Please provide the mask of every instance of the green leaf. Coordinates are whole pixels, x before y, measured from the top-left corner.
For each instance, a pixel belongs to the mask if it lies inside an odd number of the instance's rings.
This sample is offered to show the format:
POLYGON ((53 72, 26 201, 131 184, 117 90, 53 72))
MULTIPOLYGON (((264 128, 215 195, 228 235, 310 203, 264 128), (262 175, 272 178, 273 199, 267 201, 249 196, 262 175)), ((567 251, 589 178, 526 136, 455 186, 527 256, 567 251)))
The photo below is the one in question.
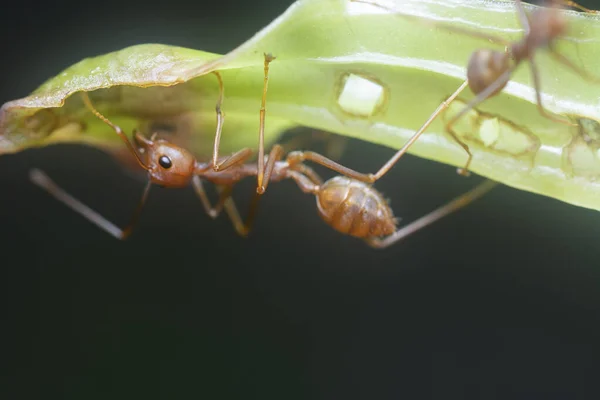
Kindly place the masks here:
MULTIPOLYGON (((97 57, 86 59, 70 67, 38 88, 30 96, 4 104, 0 112, 0 153, 16 152, 31 147, 64 142, 89 144, 111 152, 127 151, 113 130, 84 107, 82 99, 75 93, 87 91, 97 109, 130 135, 136 127, 145 133, 157 128, 165 133, 176 133, 172 137, 173 141, 185 146, 203 158, 210 154, 216 127, 215 105, 218 97, 218 82, 214 74, 200 76, 191 72, 219 55, 183 48, 157 44, 143 44, 97 57)), ((249 70, 237 70, 225 87, 227 97, 223 106, 226 118, 222 142, 223 155, 243 147, 256 147, 262 86, 254 92, 243 89, 244 81, 257 80, 262 83, 262 75, 249 70), (234 86, 238 78, 240 98, 227 93, 228 86, 234 86)), ((269 120, 266 131, 267 138, 272 141, 284 130, 296 124, 273 115, 269 120)))
MULTIPOLYGON (((487 0, 390 0, 382 3, 417 18, 402 17, 372 6, 340 0, 301 0, 244 44, 222 57, 194 50, 158 45, 142 45, 80 62, 49 81, 28 97, 5 104, 0 115, 0 152, 9 152, 63 140, 82 142, 111 149, 121 145, 114 133, 84 109, 78 96, 68 97, 77 91, 88 90, 100 111, 129 131, 136 127, 146 130, 155 123, 176 125, 178 137, 200 156, 209 155, 214 131, 217 82, 211 71, 221 71, 225 84, 223 154, 247 146, 256 147, 263 68, 263 52, 270 52, 278 58, 272 63, 267 104, 267 137, 272 143, 284 129, 297 125, 314 127, 398 149, 464 80, 466 63, 472 51, 481 47, 499 48, 482 39, 436 27, 440 23, 516 40, 521 34, 513 2, 495 2, 487 0), (351 89, 363 87, 359 94, 351 89)), ((583 119, 579 128, 554 122, 539 115, 527 65, 521 66, 505 90, 465 117, 456 130, 471 147, 474 157, 470 170, 510 186, 552 197, 574 204, 600 210, 600 114, 599 101, 600 85, 593 84, 554 62, 542 50, 536 58, 540 70, 544 104, 553 113, 583 119)), ((558 41, 557 48, 578 65, 592 72, 600 53, 600 24, 596 16, 564 11, 571 27, 567 40, 558 41)), ((464 151, 444 132, 443 116, 435 121, 411 149, 411 154, 461 167, 467 159, 464 151)), ((467 90, 460 98, 464 103, 473 96, 467 90)), ((459 109, 459 101, 448 109, 451 114, 459 109)))

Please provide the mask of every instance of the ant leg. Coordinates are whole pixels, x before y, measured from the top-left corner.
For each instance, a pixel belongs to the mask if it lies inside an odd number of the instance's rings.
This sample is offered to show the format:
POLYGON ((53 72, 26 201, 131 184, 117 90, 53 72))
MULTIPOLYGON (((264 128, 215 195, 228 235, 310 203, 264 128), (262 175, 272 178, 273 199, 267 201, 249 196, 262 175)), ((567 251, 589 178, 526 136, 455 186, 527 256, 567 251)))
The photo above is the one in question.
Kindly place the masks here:
POLYGON ((580 5, 577 3, 573 1, 563 0, 553 0, 552 3, 561 4, 566 7, 570 7, 578 9, 581 11, 588 13, 596 14, 600 13, 600 11, 589 9, 585 7, 580 5))
MULTIPOLYGON (((217 166, 219 171, 224 170, 231 167, 236 165, 243 164, 252 154, 252 150, 248 148, 243 149, 238 151, 228 157, 219 164, 217 166)), ((215 166, 213 164, 213 169, 215 166)))
MULTIPOLYGON (((262 193, 256 193, 260 194, 264 194, 269 183, 273 172, 274 167, 276 162, 280 160, 283 154, 283 147, 279 145, 274 145, 268 157, 265 167, 264 174, 263 189, 262 193)), ((263 161, 264 163, 264 156, 263 161)))
POLYGON ((448 203, 429 213, 406 226, 398 230, 394 233, 382 239, 378 238, 366 239, 367 244, 375 248, 383 249, 392 245, 402 240, 408 236, 454 212, 468 205, 483 196, 498 184, 496 181, 487 180, 468 192, 454 199, 448 203))
POLYGON ((288 177, 294 180, 302 192, 309 194, 317 195, 320 189, 320 185, 319 185, 314 182, 308 177, 298 171, 290 170, 288 173, 288 177))
MULTIPOLYGON (((468 81, 464 81, 459 87, 448 99, 441 103, 428 119, 413 135, 405 144, 402 148, 395 153, 375 174, 367 174, 361 173, 346 167, 320 154, 310 151, 304 152, 296 151, 288 154, 287 161, 292 167, 296 164, 300 164, 304 161, 308 160, 317 163, 346 176, 368 183, 372 183, 384 176, 398 161, 416 141, 442 111, 445 110, 468 85, 468 81)), ((453 135, 454 139, 465 149, 469 155, 468 167, 471 157, 471 155, 467 146, 462 143, 457 137, 453 135)))
MULTIPOLYGON (((219 195, 219 199, 216 205, 212 206, 203 185, 202 181, 198 176, 194 176, 192 182, 194 190, 200 199, 204 209, 209 216, 214 219, 219 216, 223 210, 223 208, 228 215, 236 231, 239 235, 244 237, 247 236, 250 230, 254 219, 256 204, 256 200, 253 201, 246 223, 243 222, 232 198, 231 197, 233 186, 231 185, 222 187, 219 195)), ((255 200, 258 196, 255 193, 255 200)))
POLYGON ((542 102, 541 93, 541 86, 539 77, 539 73, 537 67, 535 63, 534 55, 532 53, 529 64, 532 77, 533 81, 537 104, 537 108, 539 112, 542 116, 555 122, 571 126, 578 126, 578 124, 570 122, 567 118, 560 118, 553 115, 549 113, 544 107, 542 102))
POLYGON ((146 200, 151 186, 151 181, 147 182, 140 200, 129 224, 126 228, 122 229, 118 227, 95 211, 90 208, 77 199, 73 197, 61 188, 42 171, 38 169, 32 169, 30 172, 30 179, 35 184, 48 192, 58 200, 93 223, 97 226, 118 239, 123 240, 130 236, 134 227, 138 220, 146 200))
POLYGON ((314 162, 341 174, 360 181, 368 183, 373 183, 376 179, 374 174, 365 174, 346 167, 318 153, 310 151, 303 152, 301 151, 295 151, 288 154, 286 158, 287 163, 289 164, 291 169, 295 169, 298 164, 301 164, 305 161, 310 161, 314 162))
POLYGON ((522 4, 521 0, 515 0, 515 4, 519 21, 524 31, 524 36, 528 36, 530 33, 530 25, 529 20, 525 11, 522 4))
POLYGON ((87 92, 82 92, 81 94, 83 101, 84 105, 97 117, 111 127, 127 146, 129 150, 135 157, 139 165, 146 170, 150 169, 145 165, 140 156, 126 136, 120 127, 114 124, 107 118, 94 108, 87 92))
POLYGON ((317 185, 321 185, 323 182, 322 178, 311 168, 303 164, 297 164, 290 168, 294 171, 296 171, 303 175, 310 180, 313 184, 317 185))
POLYGON ((220 142, 222 134, 222 129, 224 121, 225 116, 221 109, 224 96, 224 86, 221 74, 217 71, 213 71, 213 74, 217 77, 219 88, 219 94, 215 108, 216 112, 216 129, 214 142, 213 147, 213 156, 212 163, 214 171, 218 171, 221 165, 218 161, 219 157, 220 142))
POLYGON ((452 126, 470 110, 474 108, 495 94, 498 90, 506 85, 515 67, 512 67, 499 76, 495 81, 478 94, 459 112, 452 117, 446 124, 446 130, 457 143, 464 149, 468 156, 467 160, 464 167, 457 170, 457 173, 464 176, 469 176, 469 171, 468 170, 473 157, 467 144, 461 141, 452 129, 452 126))
POLYGON ((262 194, 264 193, 266 188, 263 181, 265 176, 264 147, 264 132, 265 124, 266 102, 266 97, 268 86, 269 74, 269 65, 275 58, 271 53, 264 53, 264 78, 263 89, 260 112, 258 155, 257 184, 257 193, 262 194))
MULTIPOLYGON (((383 166, 380 169, 375 175, 375 180, 379 179, 386 174, 416 141, 421 135, 437 117, 441 112, 449 107, 449 106, 468 85, 468 80, 465 80, 454 93, 438 106, 438 107, 431 115, 428 119, 397 153, 383 166)), ((453 136, 456 141, 465 148, 470 157, 470 153, 468 149, 457 137, 453 136)))
POLYGON ((550 54, 556 61, 560 63, 564 66, 570 69, 577 74, 581 75, 585 79, 596 83, 600 83, 600 78, 597 77, 590 74, 584 69, 578 66, 571 61, 566 57, 555 50, 550 49, 550 54))
POLYGON ((256 213, 260 196, 258 193, 254 193, 253 198, 248 215, 244 223, 242 219, 232 198, 227 199, 224 204, 224 208, 230 219, 237 233, 241 236, 246 237, 249 233, 254 223, 256 213))
POLYGON ((447 127, 447 132, 458 145, 462 147, 467 154, 467 160, 464 166, 457 168, 457 174, 465 177, 469 177, 470 173, 469 169, 473 156, 468 145, 461 140, 453 130, 451 130, 451 127, 447 127))
MULTIPOLYGON (((234 202, 229 195, 225 200, 223 205, 238 234, 245 237, 250 231, 253 225, 258 207, 259 201, 263 193, 256 191, 253 196, 253 198, 246 218, 246 222, 242 222, 240 215, 234 202)), ((283 148, 279 145, 274 145, 270 152, 265 166, 264 175, 263 187, 265 191, 270 181, 274 168, 276 162, 281 159, 283 152, 283 148)))
POLYGON ((243 162, 249 157, 252 152, 250 148, 245 148, 231 155, 223 160, 219 160, 219 155, 220 143, 225 116, 222 110, 222 105, 224 97, 224 86, 221 74, 217 71, 213 71, 213 73, 217 78, 219 86, 219 94, 215 108, 217 117, 216 130, 213 148, 212 167, 215 172, 220 171, 243 162))
POLYGON ((230 197, 232 192, 233 186, 226 186, 222 188, 219 195, 219 199, 216 205, 212 206, 207 194, 204 188, 202 180, 198 175, 194 175, 192 179, 192 186, 195 192, 200 199, 201 202, 206 213, 213 219, 219 216, 223 208, 226 199, 230 197))

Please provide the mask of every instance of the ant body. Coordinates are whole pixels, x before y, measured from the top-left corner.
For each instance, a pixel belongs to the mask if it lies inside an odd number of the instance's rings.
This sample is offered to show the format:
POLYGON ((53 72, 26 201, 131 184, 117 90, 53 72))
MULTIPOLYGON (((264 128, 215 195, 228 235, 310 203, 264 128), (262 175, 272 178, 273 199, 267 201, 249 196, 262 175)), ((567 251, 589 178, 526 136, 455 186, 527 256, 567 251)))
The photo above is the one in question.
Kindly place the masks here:
MULTIPOLYGON (((488 180, 454 200, 401 229, 396 231, 397 220, 384 197, 367 183, 354 177, 366 176, 338 164, 322 155, 313 152, 291 151, 282 162, 283 149, 281 145, 274 145, 268 156, 262 156, 257 164, 247 162, 252 153, 250 149, 243 149, 228 157, 220 157, 209 162, 200 162, 188 151, 164 139, 157 139, 155 134, 148 138, 135 130, 132 144, 120 127, 116 125, 94 108, 88 95, 84 91, 82 95, 85 106, 97 117, 110 126, 123 141, 140 166, 148 173, 148 181, 129 225, 121 229, 63 190, 39 169, 32 169, 30 173, 31 180, 59 200, 118 239, 125 239, 130 236, 142 210, 152 184, 170 188, 180 188, 192 185, 208 215, 215 218, 225 209, 239 235, 246 236, 251 228, 259 199, 271 181, 275 182, 287 179, 293 179, 303 192, 315 195, 319 213, 323 220, 338 231, 364 240, 372 247, 385 248, 426 226, 476 200, 494 187, 496 183, 488 180), (255 192, 249 213, 245 222, 241 218, 231 196, 234 185, 244 178, 262 175, 261 190, 255 192), (312 160, 347 176, 337 176, 324 182, 312 169, 303 163, 307 160, 312 160), (212 206, 203 187, 202 179, 215 184, 220 190, 218 202, 212 206), (213 167, 219 165, 218 171, 213 167)), ((265 76, 263 94, 263 111, 266 97, 268 64, 274 57, 265 54, 265 76)), ((217 132, 222 128, 222 119, 217 111, 217 132)), ((220 109, 221 97, 216 109, 220 109)), ((261 112, 261 121, 265 116, 261 112)))
MULTIPOLYGON (((472 157, 469 147, 459 139, 452 129, 453 125, 470 110, 476 107, 487 99, 496 95, 504 89, 516 68, 528 60, 536 97, 537 109, 542 116, 559 123, 570 125, 576 125, 568 120, 554 116, 545 109, 542 103, 539 74, 535 59, 535 53, 541 48, 546 48, 555 60, 581 76, 585 79, 596 82, 600 81, 556 51, 553 46, 554 42, 566 33, 568 26, 560 6, 574 7, 589 13, 597 13, 572 1, 556 0, 550 2, 550 7, 536 9, 530 16, 526 14, 521 0, 515 0, 515 5, 520 24, 525 32, 519 41, 511 42, 499 37, 445 25, 435 25, 447 30, 466 34, 488 40, 493 43, 505 46, 503 51, 484 49, 478 49, 473 52, 467 64, 467 78, 452 95, 435 110, 423 127, 419 129, 407 143, 407 147, 415 142, 434 119, 468 86, 476 96, 459 112, 446 122, 446 130, 457 143, 464 149, 468 156, 465 166, 457 170, 459 174, 467 176, 472 157)), ((368 0, 349 0, 352 2, 368 4, 389 11, 394 11, 387 7, 368 0)), ((394 164, 403 153, 404 147, 386 165, 394 164)))
MULTIPOLYGON (((324 182, 313 170, 299 161, 298 152, 291 152, 285 161, 280 161, 283 151, 281 145, 275 145, 265 161, 265 189, 269 183, 289 179, 293 179, 302 191, 315 196, 319 214, 325 222, 341 233, 362 239, 369 245, 376 248, 385 248, 403 239, 409 235, 476 200, 494 187, 496 183, 488 180, 443 206, 400 229, 396 229, 397 221, 388 203, 380 193, 366 183, 343 176, 336 176, 324 182)), ((133 137, 145 157, 137 156, 141 166, 148 171, 149 179, 130 223, 126 228, 121 229, 63 190, 39 169, 32 169, 30 173, 31 180, 59 200, 116 238, 123 240, 129 237, 140 214, 152 184, 173 188, 185 187, 191 183, 207 214, 215 219, 224 209, 239 235, 245 236, 249 233, 254 219, 259 194, 255 193, 247 220, 243 222, 231 197, 234 185, 244 178, 257 175, 258 169, 255 163, 239 163, 221 171, 213 172, 212 163, 200 163, 187 150, 163 140, 148 139, 138 132, 133 137), (203 187, 202 179, 218 186, 220 193, 218 202, 212 206, 203 187)))

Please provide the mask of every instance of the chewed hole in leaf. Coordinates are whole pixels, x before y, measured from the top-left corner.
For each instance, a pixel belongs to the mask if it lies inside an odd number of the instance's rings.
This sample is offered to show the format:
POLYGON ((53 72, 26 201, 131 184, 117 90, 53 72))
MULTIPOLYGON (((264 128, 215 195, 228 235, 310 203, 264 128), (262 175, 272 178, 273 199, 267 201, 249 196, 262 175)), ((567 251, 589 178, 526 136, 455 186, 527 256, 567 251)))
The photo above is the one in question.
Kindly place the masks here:
POLYGON ((572 176, 585 177, 594 181, 600 179, 600 123, 593 119, 581 117, 577 117, 573 120, 579 125, 574 129, 576 132, 572 140, 564 150, 563 165, 563 169, 572 176))
POLYGON ((342 76, 339 94, 337 100, 338 105, 345 113, 361 117, 370 117, 377 113, 384 103, 386 95, 386 88, 380 83, 370 78, 353 73, 349 73, 342 76))
MULTIPOLYGON (((507 119, 500 116, 482 112, 476 109, 472 109, 462 118, 455 123, 452 128, 453 132, 466 143, 471 143, 480 145, 490 150, 500 153, 516 157, 533 157, 541 145, 540 139, 524 127, 518 125, 507 119)), ((460 100, 455 100, 446 111, 444 115, 444 120, 448 121, 468 104, 460 100)))

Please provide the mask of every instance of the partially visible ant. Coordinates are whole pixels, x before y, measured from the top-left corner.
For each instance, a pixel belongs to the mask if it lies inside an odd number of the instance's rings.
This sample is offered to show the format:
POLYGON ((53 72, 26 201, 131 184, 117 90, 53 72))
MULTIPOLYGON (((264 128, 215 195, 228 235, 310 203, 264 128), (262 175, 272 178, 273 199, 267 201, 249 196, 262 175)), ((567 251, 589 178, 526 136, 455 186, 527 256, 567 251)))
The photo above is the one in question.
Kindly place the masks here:
MULTIPOLYGON (((243 177, 256 174, 253 169, 244 164, 253 152, 249 149, 244 149, 228 157, 220 157, 217 161, 221 168, 217 173, 213 169, 213 162, 199 162, 191 152, 164 139, 156 139, 156 132, 149 139, 136 130, 133 135, 133 144, 128 139, 120 127, 114 124, 107 118, 94 108, 87 93, 83 91, 82 96, 85 106, 100 119, 112 128, 123 141, 140 166, 147 172, 149 178, 146 184, 140 201, 128 226, 122 230, 60 188, 44 173, 38 169, 32 169, 30 177, 34 183, 48 191, 58 199, 118 239, 126 239, 131 233, 137 221, 145 203, 152 184, 167 188, 182 188, 187 186, 191 183, 201 199, 206 210, 209 215, 215 215, 198 177, 203 177, 216 183, 236 182, 243 177)), ((236 218, 238 214, 234 204, 227 201, 230 193, 225 191, 221 194, 218 207, 226 206, 226 210, 230 215, 238 232, 244 234, 244 224, 236 218)))
MULTIPOLYGON (((555 60, 587 80, 600 83, 600 80, 587 72, 556 51, 554 42, 566 34, 568 25, 560 6, 573 7, 589 13, 598 13, 598 11, 590 10, 572 1, 556 0, 550 1, 549 7, 536 9, 531 15, 526 14, 521 0, 514 0, 520 24, 525 32, 519 41, 512 42, 496 36, 441 24, 435 24, 440 28, 488 40, 493 43, 504 46, 504 51, 485 49, 475 50, 470 57, 467 67, 467 78, 452 95, 435 110, 424 126, 419 129, 407 143, 385 166, 391 167, 411 144, 420 136, 433 120, 468 86, 476 96, 459 112, 446 122, 446 130, 456 142, 464 149, 468 156, 465 166, 456 170, 460 175, 468 176, 472 155, 468 145, 461 141, 451 127, 470 110, 499 93, 505 88, 515 70, 522 62, 529 61, 538 110, 542 116, 556 122, 572 126, 578 125, 565 118, 559 118, 549 113, 543 106, 541 95, 539 72, 534 57, 539 48, 546 48, 555 60)), ((369 0, 348 0, 351 2, 368 4, 391 12, 395 10, 369 0)))
MULTIPOLYGON (((325 166, 332 161, 316 153, 296 151, 290 152, 282 162, 283 146, 274 145, 269 154, 256 164, 246 162, 252 153, 250 149, 239 150, 233 156, 216 159, 222 169, 214 172, 215 161, 200 162, 188 151, 164 139, 157 139, 154 133, 149 139, 136 130, 133 134, 133 145, 120 128, 94 108, 88 95, 84 91, 82 95, 85 106, 100 119, 110 126, 123 141, 140 166, 147 171, 149 178, 137 207, 127 228, 121 229, 65 191, 39 169, 31 169, 30 174, 31 180, 63 203, 118 239, 125 239, 130 236, 142 210, 152 184, 170 188, 183 188, 191 183, 208 215, 215 218, 225 209, 237 232, 244 237, 248 234, 252 225, 261 193, 256 191, 245 223, 241 218, 231 196, 234 185, 247 176, 260 176, 262 163, 263 187, 265 191, 269 183, 289 179, 294 180, 302 191, 315 195, 320 216, 331 226, 340 232, 363 239, 372 247, 385 248, 479 198, 495 186, 496 182, 486 181, 474 189, 401 229, 396 231, 397 222, 389 205, 382 195, 366 183, 348 176, 337 176, 325 182, 309 167, 304 164, 304 160, 315 160, 325 166), (202 179, 217 185, 220 192, 218 202, 213 207, 203 187, 202 179)), ((334 170, 352 171, 340 166, 334 170)))

